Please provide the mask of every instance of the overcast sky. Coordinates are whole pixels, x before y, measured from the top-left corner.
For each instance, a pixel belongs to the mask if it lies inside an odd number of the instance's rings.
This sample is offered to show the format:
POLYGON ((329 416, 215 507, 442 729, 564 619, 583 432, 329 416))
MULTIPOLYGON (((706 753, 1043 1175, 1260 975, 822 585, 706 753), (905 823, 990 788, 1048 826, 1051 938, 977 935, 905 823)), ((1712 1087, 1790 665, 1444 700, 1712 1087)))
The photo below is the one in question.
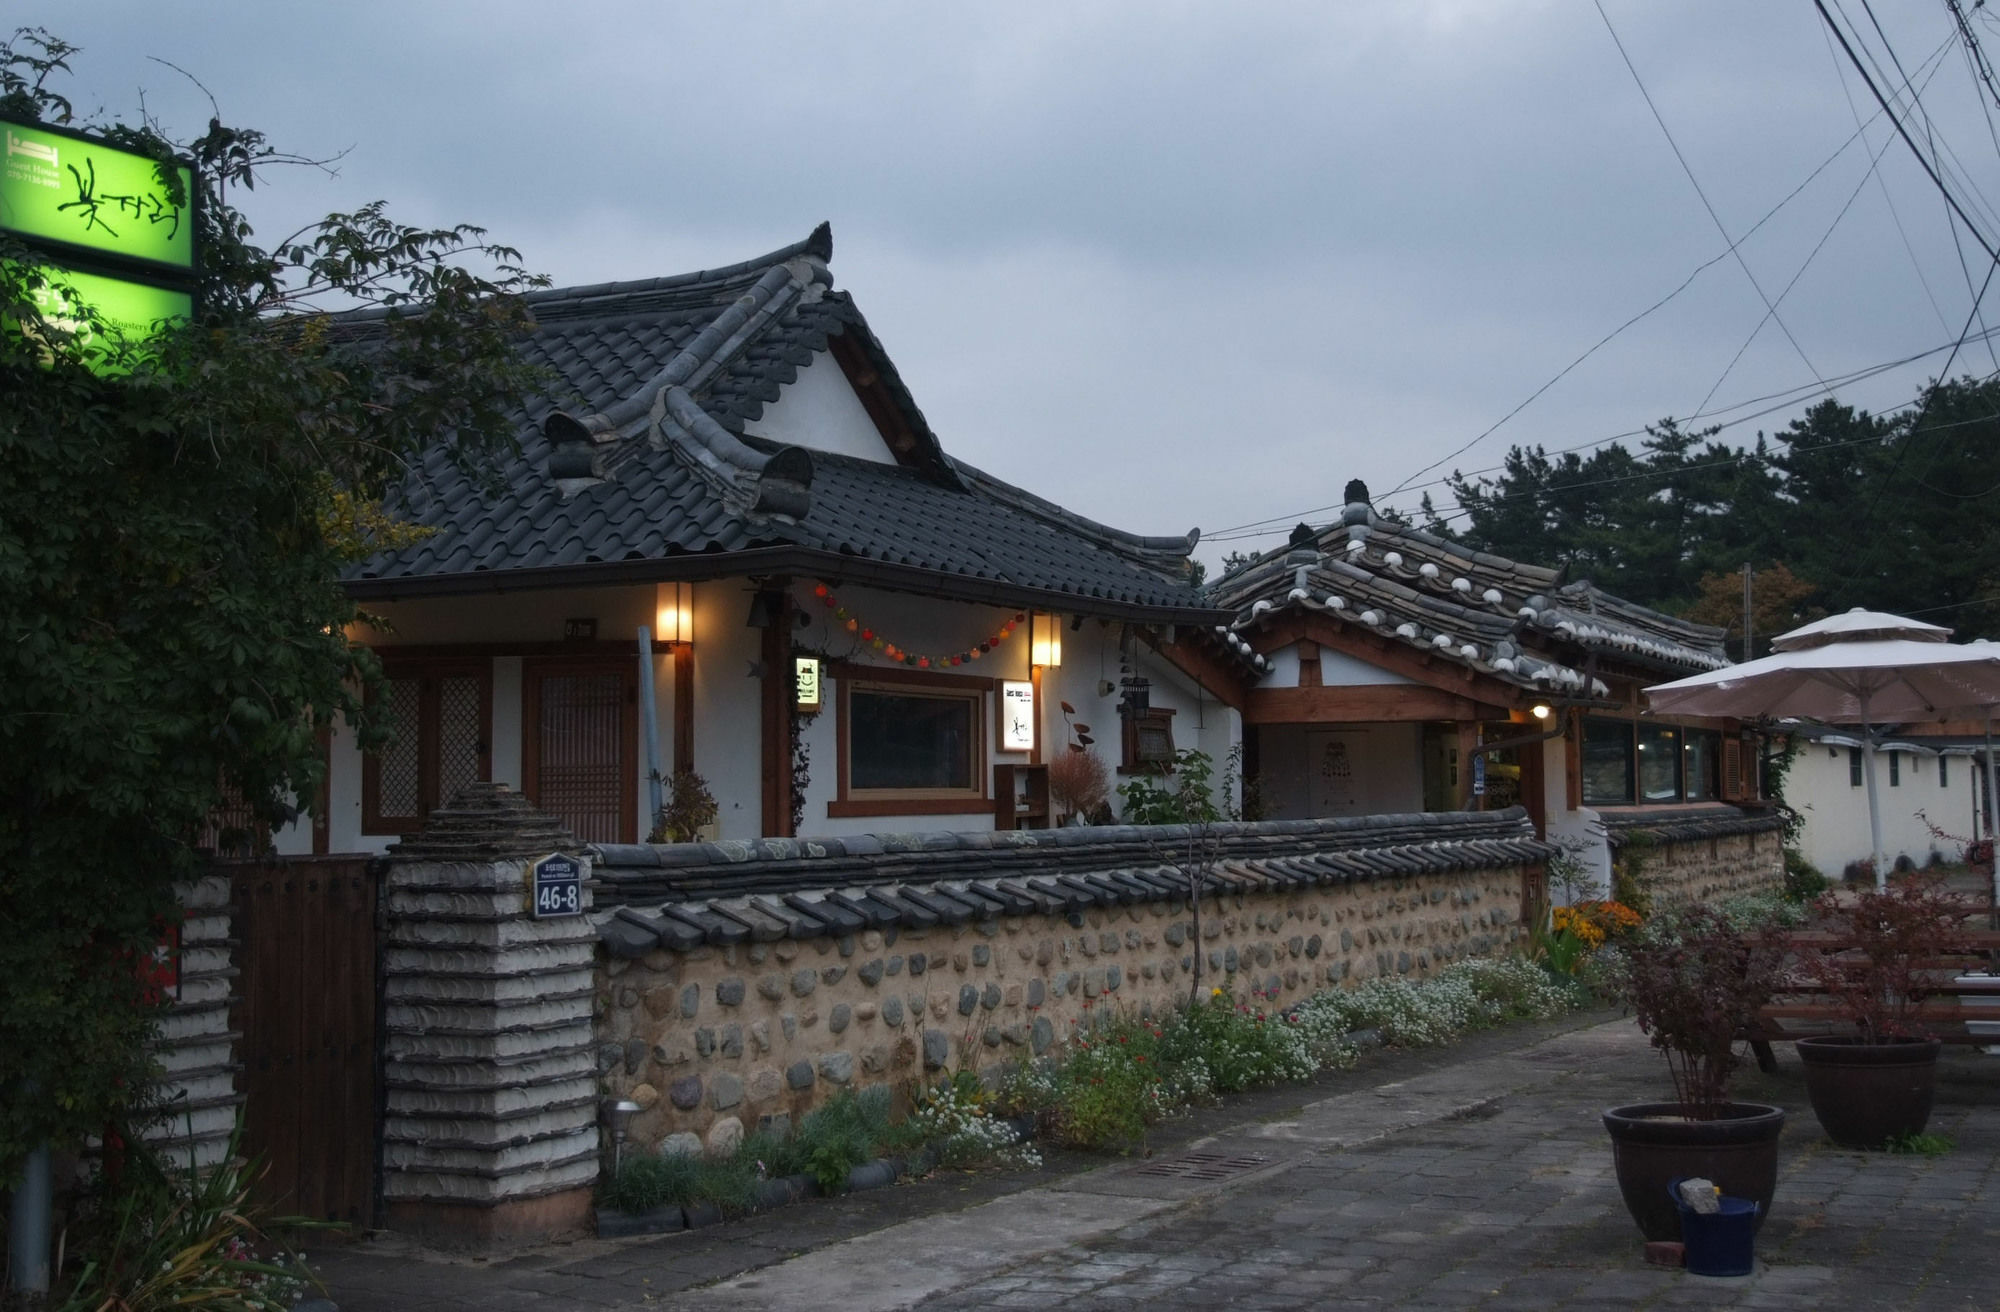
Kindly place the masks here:
MULTIPOLYGON (((379 198, 410 222, 478 221, 561 285, 654 276, 747 259, 833 221, 836 281, 853 292, 950 452, 1077 510, 1139 532, 1205 531, 1204 557, 1278 542, 1292 517, 1325 518, 1351 476, 1366 479, 1380 504, 1414 505, 1415 494, 1383 495, 1484 433, 1600 339, 1718 261, 1444 469, 1491 467, 1513 442, 1567 448, 1705 410, 1725 419, 1786 403, 1728 434, 1746 441, 1803 409, 1800 391, 1955 341, 1991 258, 1948 225, 1945 203, 1831 41, 1810 0, 1603 0, 1609 26, 1590 0, 1343 0, 1339 4, 910 4, 316 3, 27 2, 12 11, 84 48, 65 87, 82 108, 131 118, 140 101, 180 137, 199 132, 209 105, 164 59, 199 77, 231 120, 306 156, 347 152, 334 179, 295 169, 270 177, 246 206, 268 240, 309 216, 379 198), (1228 541, 1217 531, 1282 516, 1275 538, 1228 541), (1738 249, 1746 269, 1724 252, 1820 167, 1825 169, 1738 249)), ((1985 233, 2000 233, 2000 140, 1943 0, 1874 0, 1885 41, 1856 0, 1827 5, 1884 70, 1885 93, 1913 79, 1957 193, 1985 233)), ((1841 400, 1880 411, 1902 406, 1945 361, 1941 354, 1837 387, 1841 400)), ((1953 373, 2000 370, 1986 345, 1969 344, 1953 373)), ((2000 27, 1980 15, 1973 31, 2000 51, 2000 27)))

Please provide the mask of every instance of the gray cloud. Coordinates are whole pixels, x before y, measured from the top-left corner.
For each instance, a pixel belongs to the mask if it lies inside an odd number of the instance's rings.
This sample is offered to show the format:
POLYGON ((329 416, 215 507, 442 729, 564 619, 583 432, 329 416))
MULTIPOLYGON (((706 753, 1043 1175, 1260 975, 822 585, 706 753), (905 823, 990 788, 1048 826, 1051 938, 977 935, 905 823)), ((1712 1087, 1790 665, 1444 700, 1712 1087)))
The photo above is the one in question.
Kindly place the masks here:
MULTIPOLYGON (((206 120, 206 102, 151 54, 197 73, 233 117, 306 154, 352 149, 334 180, 299 171, 271 179, 250 206, 264 232, 379 195, 410 219, 480 221, 562 283, 640 277, 740 259, 835 221, 837 276, 855 292, 952 450, 1078 509, 1145 532, 1223 526, 1328 504, 1355 474, 1384 489, 1483 430, 1589 345, 1724 248, 1592 7, 1549 3, 987 6, 402 4, 152 6, 83 0, 35 17, 84 47, 75 84, 85 101, 128 113, 138 99, 182 131, 206 120)), ((1660 110, 1732 235, 1747 229, 1855 131, 1836 66, 1809 6, 1617 1, 1606 5, 1660 110)), ((1884 158, 1885 178, 1942 312, 1928 300, 1876 187, 1866 188, 1781 310, 1816 367, 1829 376, 1925 348, 1953 334, 1970 303, 1936 196, 1897 143, 1884 158)), ((1765 310, 1738 268, 1726 260, 1457 463, 1467 470, 1496 462, 1510 441, 1581 443, 1696 407, 1765 310)), ((1768 292, 1782 290, 1863 174, 1857 146, 1742 249, 1768 292)), ((1990 193, 1996 154, 1957 50, 1924 96, 1973 178, 1990 193)), ((1782 334, 1767 326, 1717 395, 1732 402, 1811 380, 1782 334)), ((1906 66, 1917 67, 1952 35, 1939 7, 1880 7, 1906 66)), ((1927 376, 1917 367, 1842 390, 1858 405, 1894 406, 1927 376)), ((1982 349, 1958 368, 1994 368, 1982 349)))

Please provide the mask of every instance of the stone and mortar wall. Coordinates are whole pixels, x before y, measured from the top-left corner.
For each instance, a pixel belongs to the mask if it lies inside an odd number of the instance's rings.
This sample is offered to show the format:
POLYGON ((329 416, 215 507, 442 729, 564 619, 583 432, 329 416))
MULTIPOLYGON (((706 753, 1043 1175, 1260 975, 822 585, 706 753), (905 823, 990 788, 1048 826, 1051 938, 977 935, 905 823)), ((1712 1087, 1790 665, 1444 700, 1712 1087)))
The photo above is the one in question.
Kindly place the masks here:
POLYGON ((1643 852, 1641 873, 1652 889, 1657 907, 1713 901, 1747 893, 1770 893, 1782 890, 1784 871, 1779 832, 1753 833, 1657 842, 1643 852))
MULTIPOLYGON (((1054 915, 1005 916, 954 927, 870 930, 848 936, 652 951, 636 959, 599 958, 596 1065, 602 1094, 634 1098, 644 1108, 629 1128, 634 1148, 672 1147, 722 1149, 758 1124, 788 1125, 817 1102, 851 1085, 902 1085, 928 1069, 986 1068, 1049 1050, 1100 1011, 1157 1012, 1188 997, 1194 949, 1186 903, 1155 902, 1054 915)), ((1385 976, 1423 977, 1460 958, 1502 954, 1519 941, 1523 880, 1541 873, 1511 866, 1204 898, 1203 917, 1209 979, 1242 993, 1270 990, 1284 1006, 1325 988, 1385 976)))

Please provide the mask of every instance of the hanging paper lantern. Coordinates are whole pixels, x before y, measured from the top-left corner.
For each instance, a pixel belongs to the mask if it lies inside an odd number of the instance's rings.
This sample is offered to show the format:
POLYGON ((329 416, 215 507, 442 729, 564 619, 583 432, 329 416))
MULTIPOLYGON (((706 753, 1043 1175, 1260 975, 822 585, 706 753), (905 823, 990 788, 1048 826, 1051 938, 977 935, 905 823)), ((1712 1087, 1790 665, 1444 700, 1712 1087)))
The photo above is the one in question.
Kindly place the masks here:
POLYGON ((822 598, 827 596, 829 591, 827 587, 823 582, 814 586, 814 595, 822 598))
POLYGON ((885 645, 883 640, 879 637, 872 639, 872 645, 875 650, 884 650, 885 645))
POLYGON ((861 632, 862 638, 866 641, 872 641, 874 637, 872 629, 863 628, 861 632))
POLYGON ((848 618, 845 626, 848 631, 853 632, 858 629, 858 621, 852 618, 848 618))
POLYGON ((919 657, 916 664, 921 668, 927 668, 931 665, 928 657, 919 657))
POLYGON ((823 596, 824 605, 830 608, 837 607, 837 600, 832 594, 828 593, 823 596))

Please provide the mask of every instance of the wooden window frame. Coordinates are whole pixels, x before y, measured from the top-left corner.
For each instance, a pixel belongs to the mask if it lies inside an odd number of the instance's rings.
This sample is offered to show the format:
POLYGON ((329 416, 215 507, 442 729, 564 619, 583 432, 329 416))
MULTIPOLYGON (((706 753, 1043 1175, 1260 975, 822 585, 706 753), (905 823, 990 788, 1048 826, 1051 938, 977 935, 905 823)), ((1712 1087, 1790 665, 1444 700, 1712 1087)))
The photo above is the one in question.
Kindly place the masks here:
POLYGON ((876 667, 839 662, 828 665, 828 674, 835 680, 837 777, 835 798, 826 803, 828 818, 897 816, 992 814, 993 803, 987 789, 991 753, 987 739, 991 715, 987 702, 998 700, 997 679, 876 667), (855 688, 893 690, 904 695, 929 695, 961 699, 971 703, 970 788, 962 790, 854 789, 851 783, 851 694, 855 688))
POLYGON ((1176 744, 1164 760, 1145 760, 1138 755, 1141 725, 1156 725, 1166 732, 1170 745, 1174 742, 1173 731, 1174 708, 1150 706, 1145 710, 1121 715, 1121 764, 1117 772, 1122 775, 1147 774, 1172 774, 1178 749, 1176 744))
MULTIPOLYGON (((440 797, 435 804, 425 800, 436 795, 439 784, 440 733, 438 681, 450 677, 476 678, 479 694, 478 772, 482 778, 492 778, 492 660, 381 655, 385 679, 418 679, 418 813, 413 816, 384 816, 380 806, 380 756, 374 752, 364 753, 362 765, 362 833, 366 835, 401 834, 419 829, 427 820, 431 807, 450 800, 440 797)), ((372 687, 366 696, 372 706, 379 695, 372 687)))
POLYGON ((522 707, 520 726, 523 793, 533 802, 540 796, 541 680, 552 676, 615 675, 622 680, 624 696, 621 707, 620 733, 626 757, 626 767, 621 773, 619 799, 619 843, 638 843, 640 741, 642 729, 637 703, 637 673, 632 658, 604 655, 530 657, 524 660, 521 685, 522 707))

